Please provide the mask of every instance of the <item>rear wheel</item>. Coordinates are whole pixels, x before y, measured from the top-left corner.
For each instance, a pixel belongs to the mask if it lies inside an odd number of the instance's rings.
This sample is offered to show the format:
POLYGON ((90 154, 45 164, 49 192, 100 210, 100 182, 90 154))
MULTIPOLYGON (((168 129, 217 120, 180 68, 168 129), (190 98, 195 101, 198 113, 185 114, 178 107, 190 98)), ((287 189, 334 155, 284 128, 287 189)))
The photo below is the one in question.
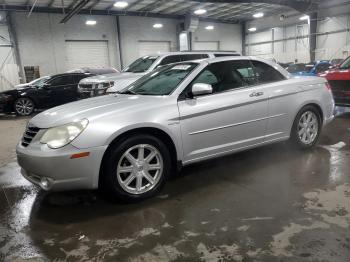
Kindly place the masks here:
POLYGON ((171 163, 169 151, 162 141, 150 135, 135 135, 123 141, 118 145, 110 150, 104 162, 103 171, 101 175, 101 181, 100 186, 102 190, 115 199, 124 202, 133 202, 153 196, 159 192, 164 185, 171 171, 171 163))
POLYGON ((14 104, 14 109, 17 115, 23 116, 27 116, 31 115, 34 111, 35 107, 34 102, 29 98, 20 98, 16 100, 14 104))
POLYGON ((315 146, 318 140, 322 127, 321 117, 318 111, 315 107, 310 105, 311 106, 306 106, 300 110, 293 124, 291 135, 291 139, 294 145, 302 149, 306 149, 311 148, 315 146))

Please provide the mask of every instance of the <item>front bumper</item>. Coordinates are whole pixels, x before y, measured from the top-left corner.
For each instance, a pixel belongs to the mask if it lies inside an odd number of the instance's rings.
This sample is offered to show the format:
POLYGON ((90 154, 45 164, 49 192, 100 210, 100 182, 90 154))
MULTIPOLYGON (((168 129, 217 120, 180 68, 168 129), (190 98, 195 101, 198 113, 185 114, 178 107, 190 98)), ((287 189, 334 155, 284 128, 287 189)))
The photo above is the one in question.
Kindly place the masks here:
POLYGON ((9 102, 11 101, 1 101, 0 99, 0 113, 11 113, 13 111, 12 102, 13 101, 9 102))
POLYGON ((29 181, 45 190, 56 191, 82 189, 94 189, 98 187, 98 180, 102 158, 107 146, 98 147, 83 149, 78 149, 71 145, 68 145, 59 149, 51 149, 39 142, 34 142, 27 147, 24 147, 20 144, 18 144, 16 152, 22 175, 29 181), (82 153, 83 152, 90 152, 89 156, 73 159, 70 158, 74 154, 82 153))

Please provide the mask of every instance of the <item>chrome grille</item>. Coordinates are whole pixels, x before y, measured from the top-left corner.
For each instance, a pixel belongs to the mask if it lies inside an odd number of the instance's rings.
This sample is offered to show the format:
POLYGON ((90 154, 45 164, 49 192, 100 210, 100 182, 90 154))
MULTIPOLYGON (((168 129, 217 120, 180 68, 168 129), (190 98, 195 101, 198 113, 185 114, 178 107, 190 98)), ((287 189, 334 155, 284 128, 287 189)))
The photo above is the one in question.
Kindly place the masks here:
POLYGON ((93 89, 93 84, 79 84, 79 88, 83 89, 83 91, 89 91, 93 89))
POLYGON ((23 135, 21 145, 22 143, 22 146, 26 147, 31 143, 33 139, 39 131, 41 129, 33 126, 28 125, 23 135))
POLYGON ((331 86, 332 90, 341 91, 350 91, 350 81, 348 80, 330 80, 329 83, 331 86))

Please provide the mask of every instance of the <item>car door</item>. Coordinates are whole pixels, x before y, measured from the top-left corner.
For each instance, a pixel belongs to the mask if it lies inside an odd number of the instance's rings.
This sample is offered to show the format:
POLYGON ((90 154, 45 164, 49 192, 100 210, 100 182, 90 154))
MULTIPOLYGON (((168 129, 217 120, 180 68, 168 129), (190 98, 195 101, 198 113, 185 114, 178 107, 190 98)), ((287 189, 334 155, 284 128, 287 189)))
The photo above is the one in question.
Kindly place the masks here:
POLYGON ((182 135, 184 156, 184 162, 191 162, 228 152, 234 151, 264 142, 264 138, 266 131, 268 102, 266 91, 255 85, 255 77, 251 62, 247 60, 230 61, 218 62, 210 64, 198 75, 179 97, 178 105, 180 116, 180 122, 182 135), (212 85, 213 89, 212 94, 189 98, 188 94, 191 87, 194 83, 203 83, 212 85))
POLYGON ((34 101, 37 108, 45 108, 50 107, 54 105, 52 99, 51 91, 49 83, 43 83, 42 85, 34 87, 27 92, 27 95, 34 101))
POLYGON ((295 109, 298 108, 298 101, 296 97, 299 93, 299 87, 291 80, 286 79, 280 72, 270 65, 263 62, 262 61, 252 60, 253 67, 255 72, 260 89, 264 89, 269 98, 268 107, 268 116, 266 136, 266 141, 272 141, 288 137, 290 133, 291 128, 295 115, 295 109))
POLYGON ((57 76, 50 81, 51 99, 54 105, 59 105, 70 102, 76 100, 76 95, 73 95, 73 90, 77 88, 77 84, 74 83, 74 78, 72 74, 66 74, 68 75, 63 75, 57 76))

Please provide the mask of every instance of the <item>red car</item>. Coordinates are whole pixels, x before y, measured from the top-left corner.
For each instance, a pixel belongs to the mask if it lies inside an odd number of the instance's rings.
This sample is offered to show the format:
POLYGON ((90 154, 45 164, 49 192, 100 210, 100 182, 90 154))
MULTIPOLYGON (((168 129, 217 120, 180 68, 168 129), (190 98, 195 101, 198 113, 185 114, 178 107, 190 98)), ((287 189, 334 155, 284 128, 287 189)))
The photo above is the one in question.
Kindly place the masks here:
POLYGON ((350 107, 350 57, 349 57, 343 61, 337 68, 322 73, 318 75, 327 79, 331 87, 335 102, 336 106, 341 106, 350 107))

